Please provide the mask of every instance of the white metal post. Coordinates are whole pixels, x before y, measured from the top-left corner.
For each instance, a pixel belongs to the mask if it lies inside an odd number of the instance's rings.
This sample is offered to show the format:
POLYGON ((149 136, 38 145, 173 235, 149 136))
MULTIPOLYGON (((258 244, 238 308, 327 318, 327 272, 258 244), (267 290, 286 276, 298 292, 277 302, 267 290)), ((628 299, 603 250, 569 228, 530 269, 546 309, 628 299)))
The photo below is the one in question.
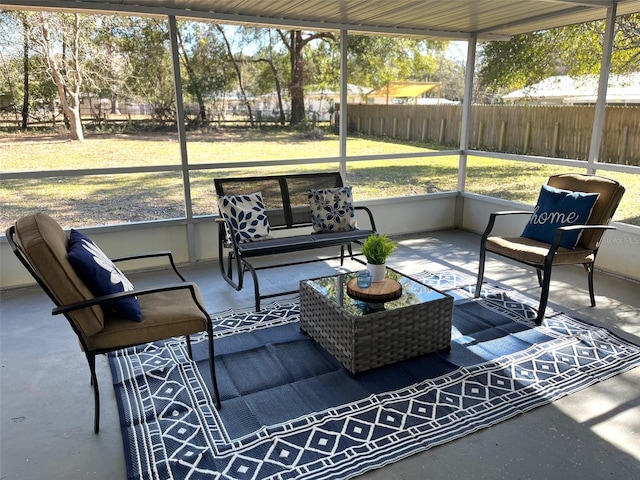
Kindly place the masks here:
POLYGON ((339 131, 340 145, 339 149, 340 165, 339 169, 344 182, 346 182, 346 168, 347 146, 347 100, 348 96, 347 81, 348 74, 347 67, 347 54, 348 30, 341 30, 340 41, 340 99, 339 122, 339 131))
POLYGON ((477 35, 473 35, 468 41, 467 57, 465 69, 465 84, 461 123, 460 148, 458 172, 458 178, 457 189, 459 196, 456 205, 454 225, 458 226, 462 224, 463 216, 463 199, 461 195, 465 190, 465 186, 467 169, 467 153, 469 145, 469 134, 471 126, 471 113, 473 86, 473 81, 475 69, 475 64, 477 40, 477 35))
POLYGON ((587 173, 592 174, 596 173, 596 163, 598 162, 603 130, 606 104, 606 97, 611 63, 611 59, 615 29, 616 7, 617 3, 614 1, 612 6, 608 8, 607 13, 605 31, 603 41, 603 53, 600 72, 597 98, 594 115, 594 120, 588 158, 588 162, 587 173))
POLYGON ((171 15, 168 18, 169 22, 172 60, 176 105, 176 118, 178 137, 180 148, 183 183, 183 188, 187 226, 187 237, 189 258, 190 262, 196 262, 195 241, 194 226, 192 221, 193 217, 193 213, 190 184, 190 175, 188 167, 188 157, 186 141, 185 119, 184 104, 182 92, 182 85, 180 71, 180 64, 178 52, 177 31, 177 25, 175 16, 171 15))

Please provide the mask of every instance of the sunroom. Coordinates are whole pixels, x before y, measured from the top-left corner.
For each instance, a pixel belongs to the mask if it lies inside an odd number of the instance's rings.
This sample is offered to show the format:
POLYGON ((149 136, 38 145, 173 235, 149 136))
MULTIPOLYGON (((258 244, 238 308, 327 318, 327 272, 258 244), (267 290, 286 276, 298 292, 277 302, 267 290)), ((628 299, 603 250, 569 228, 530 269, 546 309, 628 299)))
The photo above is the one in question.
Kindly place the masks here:
MULTIPOLYGON (((353 184, 355 205, 367 205, 374 213, 378 230, 397 238, 401 245, 393 267, 401 270, 436 259, 475 275, 480 237, 492 211, 531 208, 534 201, 524 204, 474 191, 473 175, 479 175, 484 157, 525 165, 552 165, 559 171, 594 174, 621 180, 640 175, 639 166, 601 162, 603 127, 606 111, 606 91, 615 16, 640 12, 640 1, 471 1, 449 2, 400 1, 392 4, 376 1, 319 2, 171 1, 4 1, 3 8, 39 9, 155 16, 167 19, 174 39, 176 34, 176 19, 328 31, 340 36, 344 57, 348 35, 388 35, 466 41, 466 65, 475 65, 478 42, 505 39, 512 35, 600 19, 607 19, 597 103, 593 108, 593 122, 587 160, 576 160, 547 156, 533 156, 476 149, 474 138, 477 132, 471 100, 475 69, 466 68, 465 100, 460 108, 459 145, 448 150, 350 154, 350 134, 364 129, 363 120, 350 115, 347 93, 348 74, 341 60, 341 99, 338 114, 339 138, 335 153, 327 157, 306 156, 285 160, 274 158, 258 161, 248 158, 194 163, 190 157, 190 137, 184 129, 184 111, 177 96, 177 156, 172 166, 83 168, 60 171, 2 172, 3 181, 90 177, 99 175, 172 172, 176 175, 185 214, 178 218, 96 226, 82 229, 114 258, 140 251, 169 250, 204 291, 213 312, 252 305, 250 292, 234 292, 218 277, 216 215, 201 211, 189 180, 197 173, 262 175, 278 168, 290 171, 339 170, 347 183, 353 184), (425 162, 438 158, 448 162, 454 172, 434 194, 419 186, 411 195, 391 196, 379 190, 373 195, 357 188, 357 166, 374 160, 384 167, 389 160, 425 162)), ((39 293, 25 269, 16 261, 4 237, 0 239, 3 361, 3 407, 2 469, 24 478, 114 478, 126 475, 114 396, 105 393, 103 428, 98 437, 89 432, 90 413, 83 412, 91 397, 79 399, 88 380, 81 354, 63 325, 50 319, 50 302, 39 293), (60 392, 47 399, 51 389, 77 392, 70 397, 60 392), (38 315, 37 329, 23 326, 38 315), (41 348, 30 343, 49 340, 51 344, 41 348), (25 454, 29 444, 38 451, 25 454), (39 370, 32 372, 34 358, 39 370)), ((569 477, 577 471, 585 478, 601 478, 606 474, 621 477, 637 475, 640 459, 633 445, 638 443, 638 374, 636 369, 490 429, 404 460, 387 467, 364 474, 363 478, 458 478, 569 477)), ((550 303, 580 312, 580 317, 612 329, 637 344, 639 332, 640 229, 631 218, 613 217, 616 230, 608 231, 598 253, 596 284, 598 308, 589 308, 585 274, 575 266, 554 271, 550 303)), ((534 273, 497 258, 488 260, 486 275, 534 298, 539 294, 534 273)), ((269 274, 274 285, 326 274, 339 266, 331 265, 269 274)), ((130 274, 142 283, 167 274, 153 263, 132 265, 130 274)), ((499 234, 519 236, 527 220, 500 225, 499 234)), ((531 176, 522 188, 537 193, 545 179, 531 176)), ((183 88, 179 73, 174 78, 177 93, 183 88)), ((109 375, 106 361, 100 367, 103 379, 109 375)), ((638 194, 628 191, 624 203, 638 194)))

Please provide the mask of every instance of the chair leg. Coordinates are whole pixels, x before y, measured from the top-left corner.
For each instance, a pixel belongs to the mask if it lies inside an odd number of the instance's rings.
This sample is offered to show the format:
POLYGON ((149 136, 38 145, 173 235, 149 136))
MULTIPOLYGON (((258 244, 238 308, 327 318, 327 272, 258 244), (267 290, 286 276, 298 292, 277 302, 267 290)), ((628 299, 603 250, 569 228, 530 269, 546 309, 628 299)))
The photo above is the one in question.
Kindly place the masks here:
POLYGON ((190 339, 190 335, 187 334, 186 337, 186 341, 188 354, 190 359, 193 360, 193 356, 192 347, 190 339))
POLYGON ((95 355, 90 353, 85 353, 88 361, 91 374, 91 384, 93 388, 94 394, 94 433, 99 433, 100 413, 100 405, 99 390, 96 372, 95 369, 95 355))
POLYGON ((221 402, 220 397, 215 370, 215 365, 214 350, 212 325, 208 329, 208 339, 209 361, 210 371, 216 402, 216 406, 219 411, 221 408, 221 402))
POLYGON ((545 264, 544 271, 542 275, 542 288, 538 310, 538 313, 536 319, 536 324, 540 325, 543 321, 548 300, 548 297, 550 289, 550 279, 551 275, 552 261, 548 260, 545 264))
POLYGON ((482 243, 480 250, 479 265, 477 281, 474 296, 476 299, 480 296, 482 284, 483 282, 486 254, 484 243, 482 243))
POLYGON ((539 286, 542 287, 543 283, 542 273, 541 269, 537 268, 536 267, 536 272, 538 280, 539 286))
POLYGON ((596 306, 596 304, 594 292, 594 285, 593 281, 594 273, 594 264, 592 263, 590 264, 584 264, 584 267, 588 274, 588 280, 589 292, 591 304, 592 308, 596 306))

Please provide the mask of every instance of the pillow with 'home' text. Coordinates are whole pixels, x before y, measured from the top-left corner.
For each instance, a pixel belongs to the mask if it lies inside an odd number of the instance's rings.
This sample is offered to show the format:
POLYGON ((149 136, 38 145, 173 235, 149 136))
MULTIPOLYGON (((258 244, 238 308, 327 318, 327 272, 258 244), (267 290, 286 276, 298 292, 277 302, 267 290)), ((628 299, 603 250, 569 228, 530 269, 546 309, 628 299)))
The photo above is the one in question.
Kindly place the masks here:
MULTIPOLYGON (((562 226, 577 225, 586 225, 600 193, 574 192, 555 188, 547 185, 542 185, 539 197, 533 213, 521 236, 548 243, 552 243, 557 229, 562 226)), ((582 231, 573 231, 563 235, 560 246, 569 249, 575 249, 582 231)))

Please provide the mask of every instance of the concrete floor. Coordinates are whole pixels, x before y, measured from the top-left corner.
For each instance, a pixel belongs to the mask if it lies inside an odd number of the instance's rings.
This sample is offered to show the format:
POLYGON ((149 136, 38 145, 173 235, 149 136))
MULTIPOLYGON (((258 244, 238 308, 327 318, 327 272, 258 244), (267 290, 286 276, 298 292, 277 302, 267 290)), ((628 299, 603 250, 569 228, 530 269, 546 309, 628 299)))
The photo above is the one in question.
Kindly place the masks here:
MULTIPOLYGON (((117 409, 106 358, 98 358, 98 376, 101 388, 101 432, 93 434, 93 400, 86 361, 69 326, 63 318, 50 316, 52 304, 36 286, 1 291, 0 333, 1 382, 0 387, 0 480, 125 479, 126 473, 117 409)), ((640 372, 640 367, 605 381, 544 407, 366 474, 359 478, 375 480, 408 479, 452 480, 465 479, 640 479, 640 372)), ((550 298, 550 307, 562 304, 564 311, 572 311, 580 317, 609 328, 628 339, 640 343, 640 284, 596 272, 597 307, 590 308, 584 271, 576 266, 555 269, 550 298)), ((428 270, 431 258, 476 274, 479 236, 461 231, 443 231, 402 239, 402 246, 392 257, 390 265, 408 274, 428 270)), ((221 279, 215 263, 202 263, 181 268, 185 276, 199 284, 205 296, 208 309, 213 312, 235 307, 250 307, 253 303, 251 281, 242 292, 236 292, 221 279)), ((534 272, 491 256, 487 264, 487 277, 534 297, 539 293, 534 272)), ((264 271, 271 279, 262 283, 276 289, 295 288, 299 279, 331 274, 334 264, 319 263, 264 271)), ((165 271, 128 275, 137 286, 170 278, 165 271)))

